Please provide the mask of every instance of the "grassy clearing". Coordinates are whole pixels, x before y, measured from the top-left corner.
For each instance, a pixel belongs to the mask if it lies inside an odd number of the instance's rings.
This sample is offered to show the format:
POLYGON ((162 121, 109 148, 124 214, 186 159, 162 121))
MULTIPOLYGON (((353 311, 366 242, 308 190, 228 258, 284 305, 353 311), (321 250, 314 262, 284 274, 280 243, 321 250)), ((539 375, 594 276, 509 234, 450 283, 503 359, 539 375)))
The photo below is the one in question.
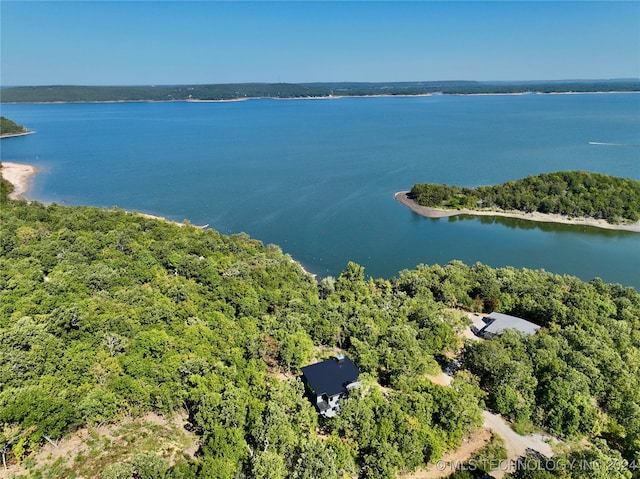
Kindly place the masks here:
POLYGON ((131 463, 135 456, 141 454, 152 455, 165 461, 170 466, 183 457, 194 457, 198 447, 196 436, 185 429, 186 414, 178 414, 171 418, 167 418, 154 414, 148 414, 140 418, 124 420, 114 425, 80 429, 59 443, 58 447, 47 445, 27 458, 22 465, 12 464, 7 471, 0 471, 0 477, 16 478, 23 477, 50 479, 74 479, 99 477, 106 467, 118 463, 131 463))

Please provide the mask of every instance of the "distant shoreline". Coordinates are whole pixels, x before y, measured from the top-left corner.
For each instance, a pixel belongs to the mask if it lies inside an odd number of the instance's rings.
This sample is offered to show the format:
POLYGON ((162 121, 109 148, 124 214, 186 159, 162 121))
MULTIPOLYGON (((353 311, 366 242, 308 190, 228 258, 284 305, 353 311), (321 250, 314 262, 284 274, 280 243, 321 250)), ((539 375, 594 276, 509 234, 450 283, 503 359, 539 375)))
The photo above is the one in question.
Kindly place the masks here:
MULTIPOLYGON (((465 97, 486 96, 517 96, 540 95, 591 95, 614 94, 640 94, 638 90, 632 91, 589 91, 549 92, 529 91, 523 92, 469 93, 450 93, 440 92, 409 94, 378 94, 348 95, 302 96, 283 97, 267 96, 242 97, 219 99, 200 99, 194 98, 190 99, 150 100, 94 100, 72 101, 0 102, 0 104, 14 105, 29 104, 103 104, 126 103, 231 103, 252 100, 284 100, 288 101, 295 100, 328 100, 348 98, 405 98, 439 96, 465 97)), ((13 135, 2 136, 2 138, 30 134, 36 132, 30 131, 13 135)))
POLYGON ((3 178, 11 183, 14 188, 13 192, 9 194, 9 198, 14 200, 25 199, 24 196, 29 190, 32 177, 38 170, 32 165, 10 162, 3 162, 0 163, 2 166, 0 172, 3 178))
POLYGON ((608 223, 604 220, 592 218, 570 218, 566 216, 555 214, 547 214, 536 212, 530 213, 514 211, 500 211, 461 209, 443 209, 427 207, 418 204, 408 197, 409 190, 395 193, 394 198, 399 202, 410 209, 415 213, 430 218, 440 218, 460 215, 483 216, 504 217, 520 219, 530 221, 595 227, 603 229, 635 232, 640 234, 640 222, 624 224, 612 224, 608 223))

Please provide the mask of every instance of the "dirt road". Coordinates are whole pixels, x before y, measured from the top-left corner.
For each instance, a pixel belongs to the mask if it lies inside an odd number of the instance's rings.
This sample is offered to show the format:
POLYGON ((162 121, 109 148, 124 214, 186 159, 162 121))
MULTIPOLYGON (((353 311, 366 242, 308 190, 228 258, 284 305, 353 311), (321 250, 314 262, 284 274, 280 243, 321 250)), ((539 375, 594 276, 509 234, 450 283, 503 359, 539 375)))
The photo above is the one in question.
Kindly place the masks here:
POLYGON ((542 454, 547 457, 553 456, 553 451, 549 442, 553 441, 554 439, 537 434, 522 436, 513 431, 506 421, 500 416, 487 411, 483 411, 484 422, 483 426, 498 435, 504 440, 508 458, 506 462, 490 473, 493 476, 497 479, 501 479, 506 472, 512 471, 507 467, 520 457, 525 455, 526 449, 532 449, 542 454))

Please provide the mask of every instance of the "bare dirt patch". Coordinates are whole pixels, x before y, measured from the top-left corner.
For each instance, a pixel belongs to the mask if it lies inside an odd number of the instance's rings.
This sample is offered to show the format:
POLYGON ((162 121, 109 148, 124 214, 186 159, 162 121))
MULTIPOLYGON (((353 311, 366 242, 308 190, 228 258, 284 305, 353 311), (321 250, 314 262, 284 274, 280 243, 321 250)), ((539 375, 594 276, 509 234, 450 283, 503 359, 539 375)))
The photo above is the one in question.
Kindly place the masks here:
POLYGON ((426 468, 422 468, 411 474, 401 475, 402 479, 434 479, 446 477, 452 474, 455 470, 456 465, 461 464, 469 460, 474 453, 486 445, 491 439, 491 433, 487 428, 482 428, 465 440, 463 442, 459 448, 443 456, 442 459, 435 464, 429 464, 426 468))
POLYGON ((171 465, 184 455, 194 457, 199 446, 196 436, 184 428, 187 423, 187 413, 175 414, 171 419, 154 413, 149 413, 142 417, 125 419, 116 424, 111 425, 80 429, 58 443, 57 447, 47 444, 27 458, 24 464, 12 464, 7 470, 0 468, 0 478, 31 477, 36 472, 41 472, 44 477, 69 477, 82 478, 97 477, 105 466, 115 462, 123 462, 131 460, 134 454, 141 452, 153 453, 163 458, 171 465), (28 469, 25 465, 32 464, 28 469))
POLYGON ((446 374, 446 373, 443 372, 437 375, 427 375, 426 377, 433 383, 437 385, 444 386, 449 386, 453 380, 453 377, 446 374))

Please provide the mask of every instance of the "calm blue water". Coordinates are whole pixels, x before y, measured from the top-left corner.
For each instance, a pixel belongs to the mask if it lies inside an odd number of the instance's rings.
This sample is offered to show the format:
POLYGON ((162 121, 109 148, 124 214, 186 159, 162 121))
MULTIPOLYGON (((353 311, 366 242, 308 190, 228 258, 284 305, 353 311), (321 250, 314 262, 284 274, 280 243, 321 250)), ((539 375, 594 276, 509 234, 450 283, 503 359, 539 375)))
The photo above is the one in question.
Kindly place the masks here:
POLYGON ((466 219, 427 219, 414 214, 393 199, 393 192, 409 189, 415 182, 436 182, 472 186, 498 183, 532 174, 568 169, 581 169, 640 179, 640 94, 605 94, 601 95, 543 95, 458 97, 448 96, 290 101, 262 100, 228 103, 162 103, 2 105, 2 114, 39 132, 35 135, 2 140, 2 160, 35 164, 42 172, 36 176, 30 196, 44 202, 114 206, 212 226, 223 233, 246 232, 266 243, 276 243, 314 273, 338 275, 349 259, 364 265, 368 275, 389 277, 420 263, 445 263, 456 258, 470 264, 479 261, 496 267, 508 265, 572 274, 587 280, 596 277, 640 288, 640 234, 508 220, 466 219), (615 143, 611 145, 592 145, 588 142, 615 143))

